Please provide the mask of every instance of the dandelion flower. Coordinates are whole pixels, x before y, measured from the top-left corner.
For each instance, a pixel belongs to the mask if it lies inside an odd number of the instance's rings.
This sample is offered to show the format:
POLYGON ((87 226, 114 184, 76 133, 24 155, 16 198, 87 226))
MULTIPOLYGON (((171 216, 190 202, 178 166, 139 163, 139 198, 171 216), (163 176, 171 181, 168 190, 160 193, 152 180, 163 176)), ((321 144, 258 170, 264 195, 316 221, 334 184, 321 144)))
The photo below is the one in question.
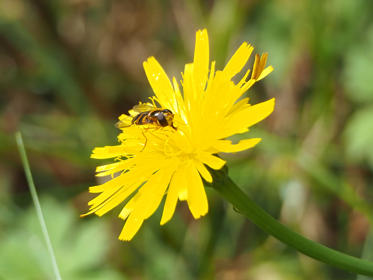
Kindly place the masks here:
POLYGON ((273 70, 272 66, 265 67, 268 54, 256 55, 252 72, 247 71, 237 84, 231 79, 243 70, 254 48, 246 42, 242 44, 222 70, 215 70, 215 61, 209 62, 209 43, 206 29, 197 31, 194 58, 193 62, 186 65, 182 74, 181 89, 175 77, 171 81, 161 66, 154 57, 150 57, 143 64, 147 77, 155 95, 151 98, 152 102, 144 105, 170 110, 173 114, 172 125, 161 125, 133 122, 134 118, 139 119, 138 112, 130 110, 128 115, 124 114, 119 117, 119 127, 121 131, 118 137, 119 145, 94 148, 91 158, 100 159, 114 158, 114 163, 96 167, 97 176, 111 176, 111 179, 100 185, 90 187, 89 192, 100 194, 89 202, 90 210, 86 215, 94 213, 100 217, 120 204, 126 202, 118 217, 126 221, 118 239, 130 241, 142 225, 156 210, 166 195, 160 225, 167 223, 173 216, 178 200, 186 202, 195 220, 208 213, 208 203, 202 179, 211 183, 213 179, 207 167, 217 170, 225 166, 225 161, 216 155, 221 152, 230 153, 242 151, 253 147, 260 142, 261 138, 250 138, 242 140, 235 144, 225 138, 246 132, 250 127, 270 115, 274 108, 274 99, 250 106, 248 97, 242 98, 243 94, 256 82, 264 78, 273 70))

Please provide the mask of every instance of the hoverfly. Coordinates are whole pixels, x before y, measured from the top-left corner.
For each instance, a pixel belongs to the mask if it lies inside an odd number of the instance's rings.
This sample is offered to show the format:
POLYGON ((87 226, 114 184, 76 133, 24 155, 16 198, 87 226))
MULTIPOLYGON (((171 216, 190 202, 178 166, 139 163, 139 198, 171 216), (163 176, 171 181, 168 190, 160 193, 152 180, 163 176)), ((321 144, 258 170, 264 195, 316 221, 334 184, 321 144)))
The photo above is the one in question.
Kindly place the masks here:
POLYGON ((166 127, 168 126, 176 130, 176 127, 173 125, 174 115, 171 110, 156 107, 154 104, 146 103, 141 103, 134 106, 130 112, 132 119, 130 123, 122 121, 119 121, 116 125, 118 128, 125 127, 132 125, 152 125, 155 127, 166 127))

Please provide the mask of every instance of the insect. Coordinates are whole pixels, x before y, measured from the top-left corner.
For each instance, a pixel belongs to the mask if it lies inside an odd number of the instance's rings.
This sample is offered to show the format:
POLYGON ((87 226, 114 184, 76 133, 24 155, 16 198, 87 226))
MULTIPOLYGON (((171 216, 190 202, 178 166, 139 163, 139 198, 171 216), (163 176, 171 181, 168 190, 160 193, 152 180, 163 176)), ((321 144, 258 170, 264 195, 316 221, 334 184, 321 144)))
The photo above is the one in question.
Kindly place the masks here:
POLYGON ((135 106, 134 106, 130 113, 133 117, 130 124, 127 122, 120 121, 115 125, 119 128, 124 127, 131 125, 154 125, 154 127, 166 127, 168 126, 176 130, 176 127, 173 125, 174 115, 171 110, 167 109, 159 108, 149 103, 141 103, 135 106))

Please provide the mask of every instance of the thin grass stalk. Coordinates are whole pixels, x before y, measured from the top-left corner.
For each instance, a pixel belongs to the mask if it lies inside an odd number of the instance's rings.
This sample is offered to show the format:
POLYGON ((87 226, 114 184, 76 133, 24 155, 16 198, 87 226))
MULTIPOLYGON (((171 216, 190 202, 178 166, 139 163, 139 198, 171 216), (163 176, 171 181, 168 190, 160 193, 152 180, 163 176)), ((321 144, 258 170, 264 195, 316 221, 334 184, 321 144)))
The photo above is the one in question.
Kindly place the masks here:
POLYGON ((17 145, 20 155, 28 184, 33 202, 36 212, 39 223, 41 227, 44 239, 46 243, 47 247, 52 263, 54 273, 57 280, 61 280, 62 279, 60 274, 55 255, 44 218, 38 196, 33 179, 27 156, 24 145, 21 133, 17 132, 15 135, 17 145))

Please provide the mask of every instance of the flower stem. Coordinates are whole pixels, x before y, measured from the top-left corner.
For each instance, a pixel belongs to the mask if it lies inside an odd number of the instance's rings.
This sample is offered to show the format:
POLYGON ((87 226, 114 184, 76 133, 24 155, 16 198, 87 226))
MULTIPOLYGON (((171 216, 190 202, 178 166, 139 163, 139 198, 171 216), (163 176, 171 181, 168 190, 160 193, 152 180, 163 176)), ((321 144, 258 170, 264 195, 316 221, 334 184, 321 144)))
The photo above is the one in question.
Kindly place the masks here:
POLYGON ((212 186, 220 195, 231 203, 238 211, 249 219, 265 232, 273 236, 279 240, 308 256, 330 265, 358 274, 373 276, 373 262, 361 259, 342 253, 310 240, 291 230, 276 220, 252 200, 232 181, 224 171, 214 171, 214 182, 212 186))

